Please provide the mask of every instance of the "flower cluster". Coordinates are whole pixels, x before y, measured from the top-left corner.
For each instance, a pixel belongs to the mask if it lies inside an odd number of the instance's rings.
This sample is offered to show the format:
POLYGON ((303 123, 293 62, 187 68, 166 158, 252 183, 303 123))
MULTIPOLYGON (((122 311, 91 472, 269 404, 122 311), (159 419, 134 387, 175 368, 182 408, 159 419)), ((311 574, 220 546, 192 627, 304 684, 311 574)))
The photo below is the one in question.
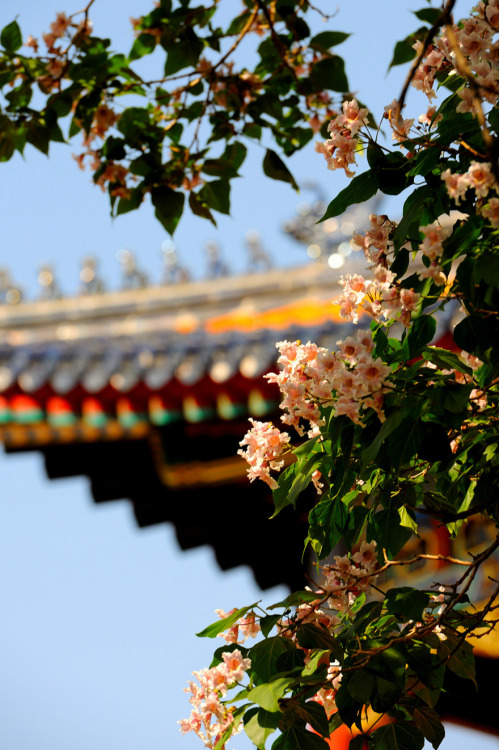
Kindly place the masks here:
MULTIPOLYGON (((371 584, 377 576, 375 570, 377 562, 376 551, 376 542, 363 542, 355 554, 340 557, 335 555, 334 564, 322 567, 323 579, 316 600, 299 606, 294 617, 280 623, 280 634, 296 640, 296 626, 308 623, 321 626, 333 631, 341 625, 343 616, 349 616, 355 601, 362 592, 369 593, 371 584)), ((325 655, 328 665, 327 680, 330 685, 321 687, 312 699, 324 706, 329 718, 336 710, 335 697, 342 680, 341 665, 336 661, 329 663, 327 654, 325 655)), ((305 653, 305 663, 309 662, 311 655, 306 648, 305 653)))
POLYGON ((324 577, 321 585, 324 593, 328 595, 327 605, 341 613, 349 613, 354 602, 361 593, 369 593, 372 581, 377 577, 375 570, 377 564, 376 547, 376 541, 369 542, 364 541, 358 551, 351 555, 339 556, 334 556, 334 564, 322 567, 324 577))
POLYGON ((315 151, 323 154, 327 162, 328 168, 332 170, 343 168, 348 178, 355 174, 350 170, 349 165, 355 163, 355 155, 359 142, 357 135, 361 127, 367 125, 368 110, 364 108, 360 108, 356 100, 343 102, 342 113, 336 116, 328 125, 328 131, 332 136, 324 142, 316 142, 315 151))
MULTIPOLYGON (((473 189, 477 198, 485 198, 492 189, 499 190, 489 163, 472 161, 469 168, 464 174, 460 174, 452 173, 449 168, 443 172, 441 176, 445 183, 447 192, 457 205, 464 196, 469 188, 473 189)), ((491 217, 495 216, 495 207, 490 213, 491 217)), ((497 199, 492 198, 491 201, 495 206, 497 199)), ((486 211, 482 211, 483 215, 488 216, 486 211)))
MULTIPOLYGON (((241 618, 233 625, 228 629, 219 635, 224 638, 227 643, 237 643, 242 644, 248 637, 255 638, 260 631, 260 627, 258 623, 254 612, 250 612, 245 617, 241 618), (240 633, 242 637, 239 639, 240 633)), ((234 608, 227 613, 222 609, 215 610, 216 614, 222 619, 227 618, 235 612, 237 608, 234 608)))
MULTIPOLYGON (((64 49, 61 45, 65 35, 68 42, 73 41, 77 47, 77 42, 90 34, 93 25, 87 18, 78 23, 73 21, 73 16, 67 17, 65 13, 61 12, 56 15, 55 19, 50 25, 50 32, 42 34, 48 55, 46 66, 46 72, 37 78, 37 82, 43 92, 48 94, 52 89, 60 87, 60 83, 68 64, 68 51, 71 45, 64 49)), ((39 46, 38 40, 30 34, 26 41, 25 45, 33 49, 36 54, 39 46)))
POLYGON ((290 448, 288 433, 282 432, 270 422, 260 422, 250 418, 250 421, 254 425, 246 434, 240 444, 242 446, 248 446, 246 450, 239 449, 238 455, 242 455, 249 464, 248 475, 250 482, 259 477, 273 489, 277 488, 277 482, 270 474, 270 470, 279 470, 284 466, 283 453, 290 448))
POLYGON ((443 285, 447 281, 439 262, 443 253, 443 242, 452 232, 452 226, 443 226, 437 221, 427 225, 419 227, 419 231, 423 234, 424 239, 419 247, 424 257, 430 260, 430 264, 418 273, 420 279, 431 278, 436 285, 443 285))
POLYGON ((396 225, 386 217, 373 214, 370 217, 370 227, 364 235, 354 233, 351 242, 352 249, 361 249, 369 263, 368 269, 372 272, 374 279, 366 279, 360 274, 342 276, 339 281, 344 291, 337 301, 340 306, 340 316, 357 323, 360 307, 367 311, 372 318, 377 321, 399 319, 406 327, 410 324, 411 314, 419 306, 420 296, 412 289, 400 288, 394 284, 396 275, 388 269, 387 257, 391 249, 390 236, 396 225))
POLYGON ((222 735, 232 723, 233 717, 231 710, 224 705, 221 700, 226 694, 229 688, 243 679, 245 674, 251 665, 250 659, 244 658, 238 649, 222 653, 222 662, 214 667, 193 672, 200 685, 189 681, 189 687, 183 690, 191 695, 189 701, 193 706, 190 717, 180 721, 180 729, 183 734, 192 731, 198 735, 207 748, 214 748, 222 735))
POLYGON ((390 370, 381 360, 372 358, 373 342, 371 332, 359 330, 356 335, 337 342, 338 351, 332 352, 309 342, 305 345, 298 342, 278 342, 277 346, 281 354, 277 362, 283 367, 279 374, 271 373, 266 376, 269 381, 277 383, 283 396, 281 407, 286 412, 281 418, 284 423, 291 425, 302 435, 304 431, 300 423, 303 418, 310 422, 309 438, 319 434, 323 421, 320 415, 320 406, 333 406, 335 415, 345 415, 358 424, 362 424, 361 411, 373 407, 383 420, 382 407, 383 395, 390 370))
POLYGON ((409 133, 414 123, 414 119, 406 119, 402 118, 397 100, 393 100, 390 105, 385 106, 384 111, 384 116, 389 122, 392 129, 392 139, 402 143, 409 137, 409 133))
MULTIPOLYGON (((446 30, 425 52, 424 57, 417 69, 412 81, 412 85, 426 94, 430 100, 435 98, 434 84, 435 78, 441 71, 447 74, 456 73, 465 78, 467 83, 457 92, 461 100, 455 111, 475 113, 477 95, 494 105, 499 91, 499 72, 497 66, 497 44, 493 40, 494 35, 499 29, 499 0, 490 0, 486 4, 482 2, 478 3, 471 16, 446 30)), ((423 49, 423 42, 417 41, 413 47, 419 56, 423 49)))

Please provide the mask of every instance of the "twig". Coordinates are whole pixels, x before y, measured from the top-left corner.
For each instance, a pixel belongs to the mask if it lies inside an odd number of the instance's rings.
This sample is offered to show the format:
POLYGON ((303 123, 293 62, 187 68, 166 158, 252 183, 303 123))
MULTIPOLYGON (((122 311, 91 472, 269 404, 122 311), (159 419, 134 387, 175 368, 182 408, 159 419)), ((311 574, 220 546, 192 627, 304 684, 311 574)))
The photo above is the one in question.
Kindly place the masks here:
POLYGON ((301 89, 298 76, 295 69, 288 61, 286 54, 286 49, 282 43, 275 29, 274 24, 264 0, 257 0, 257 4, 264 14, 270 29, 271 37, 285 67, 290 70, 297 84, 297 89, 300 93, 304 93, 301 89))
POLYGON ((440 15, 429 29, 425 37, 421 51, 413 63, 410 69, 399 98, 397 102, 398 110, 398 116, 400 116, 403 108, 408 89, 418 68, 426 54, 428 48, 432 42, 438 30, 451 21, 451 13, 456 0, 448 0, 440 15))
POLYGON ((481 128, 484 142, 488 158, 496 181, 496 185, 499 186, 499 171, 496 157, 494 151, 494 140, 491 134, 486 121, 481 101, 481 94, 480 87, 477 83, 469 67, 457 41, 454 31, 448 23, 446 26, 446 34, 455 56, 454 65, 460 75, 466 79, 473 94, 473 104, 476 116, 481 128))

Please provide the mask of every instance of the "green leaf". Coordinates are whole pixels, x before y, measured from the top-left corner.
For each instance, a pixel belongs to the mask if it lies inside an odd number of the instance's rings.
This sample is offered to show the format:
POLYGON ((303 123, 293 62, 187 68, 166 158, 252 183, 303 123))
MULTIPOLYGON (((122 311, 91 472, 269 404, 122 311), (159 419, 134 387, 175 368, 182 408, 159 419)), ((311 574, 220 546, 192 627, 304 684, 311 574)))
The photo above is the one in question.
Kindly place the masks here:
POLYGON ((287 727, 279 737, 275 741, 272 746, 272 750, 327 750, 329 747, 328 743, 321 737, 302 726, 294 724, 287 727))
POLYGON ((265 740, 277 729, 278 725, 282 718, 282 711, 270 712, 260 708, 252 714, 248 721, 244 720, 244 729, 250 740, 261 750, 265 749, 265 740))
POLYGON ((383 443, 391 433, 395 431, 407 416, 410 410, 410 405, 404 405, 399 409, 391 413, 382 425, 373 441, 362 453, 362 461, 364 466, 366 466, 374 461, 383 443))
POLYGON ((121 197, 118 202, 116 211, 116 215, 121 215, 137 209, 141 204, 143 200, 143 187, 137 186, 130 191, 130 196, 127 198, 121 197))
POLYGON ((424 737, 418 729, 411 723, 400 721, 386 725, 374 731, 371 735, 371 741, 376 750, 422 750, 424 743, 424 737))
POLYGON ((467 316, 457 324, 453 332, 453 340, 458 347, 472 354, 478 352, 478 353, 486 351, 490 346, 491 340, 491 327, 490 322, 478 315, 473 314, 467 316))
POLYGON ((422 353, 424 359, 431 362, 441 369, 454 369, 460 372, 470 375, 473 373, 472 369, 463 362, 455 353, 448 350, 433 346, 431 347, 426 347, 422 353))
POLYGON ((198 198, 197 194, 191 191, 189 195, 189 205, 193 214, 202 218, 208 219, 212 223, 217 226, 216 222, 211 212, 205 204, 198 198))
POLYGON ((286 506, 290 504, 295 505, 300 494, 307 488, 311 481, 313 474, 323 459, 322 454, 318 453, 313 453, 305 460, 299 460, 290 466, 279 479, 278 488, 273 491, 273 498, 276 509, 271 518, 273 518, 286 506))
POLYGON ((472 681, 476 689, 477 687, 475 667, 475 662, 472 645, 468 642, 464 641, 458 645, 457 637, 453 637, 448 635, 446 640, 439 643, 438 653, 440 658, 447 658, 446 666, 459 677, 472 681))
POLYGON ((164 75, 169 76, 174 74, 184 68, 196 65, 204 48, 204 44, 196 35, 192 28, 188 28, 179 39, 175 39, 170 43, 166 44, 161 42, 167 53, 167 58, 164 70, 164 75))
POLYGON ((206 159, 201 170, 211 176, 218 176, 228 178, 233 178, 238 176, 238 170, 244 161, 247 150, 244 145, 237 142, 232 144, 228 147, 220 158, 216 159, 206 159))
POLYGON ((418 154, 408 161, 410 168, 408 175, 414 177, 418 175, 426 175, 432 172, 432 171, 440 161, 440 148, 436 147, 428 147, 428 148, 421 150, 418 154))
POLYGON ((404 39, 397 42, 395 46, 393 55, 389 66, 389 70, 396 65, 404 64, 413 60, 416 55, 416 53, 413 47, 414 43, 418 40, 423 39, 427 32, 427 27, 422 27, 404 39))
POLYGON ((436 749, 438 748, 445 736, 445 729, 438 715, 434 709, 428 706, 422 706, 415 709, 413 714, 413 718, 417 728, 432 745, 436 749))
POLYGON ((355 724, 360 727, 361 723, 362 711, 364 707, 363 703, 356 700, 351 696, 346 687, 347 682, 345 679, 345 683, 342 682, 335 696, 335 702, 338 709, 338 712, 343 722, 349 727, 355 724))
POLYGON ((436 330, 436 319, 431 315, 421 315, 413 321, 408 333, 404 340, 401 348, 393 359, 394 362, 406 362, 420 356, 424 350, 426 345, 434 338, 436 330))
POLYGON ((308 83, 314 91, 330 90, 340 92, 347 92, 349 88, 348 80, 345 73, 345 67, 343 59, 335 54, 320 60, 314 65, 310 74, 308 83))
POLYGON ((279 657, 287 652, 295 648, 286 638, 279 636, 275 636, 264 640, 253 646, 250 652, 253 673, 257 676, 260 682, 268 682, 277 671, 276 665, 279 657))
POLYGON ((425 206, 434 200, 434 191, 429 187, 425 185, 411 192, 404 204, 403 211, 403 216, 394 233, 393 240, 396 252, 408 239, 419 243, 419 227, 421 223, 421 215, 425 206))
POLYGON ((308 46, 319 51, 328 50, 332 47, 344 42, 351 34, 335 31, 326 31, 315 35, 310 41, 308 46))
POLYGON ((156 38, 154 35, 144 32, 137 37, 134 42, 129 55, 129 60, 132 61, 152 53, 155 49, 156 45, 156 38))
POLYGON ((207 204, 211 208, 221 213, 228 214, 230 213, 230 183, 224 179, 220 179, 211 182, 207 182, 198 193, 199 199, 207 204))
POLYGON ((226 746, 226 742, 231 738, 234 725, 233 721, 228 727, 222 734, 214 747, 214 750, 224 750, 226 746))
POLYGON ((256 607, 259 602, 256 602, 251 605, 238 609, 233 613, 227 617, 217 621, 208 626, 200 632, 196 634, 199 637, 208 637, 213 638, 233 626, 237 621, 239 619, 249 611, 256 607))
POLYGON ((270 178, 290 183, 295 190, 299 190, 297 183, 295 181, 293 176, 280 157, 272 149, 267 149, 263 162, 263 172, 270 178))
POLYGON ((348 750, 364 750, 365 746, 368 745, 368 735, 363 733, 356 736, 351 739, 349 745, 348 750))
POLYGON ((173 234, 182 214, 185 198, 184 194, 165 186, 153 187, 151 193, 151 200, 155 208, 155 216, 164 227, 169 234, 173 234))
POLYGON ((329 218, 337 216, 345 212, 348 207, 357 203, 363 203, 375 195, 378 189, 377 179, 373 171, 371 170, 355 177, 350 181, 349 185, 338 194, 328 206, 327 210, 320 220, 320 222, 324 221, 329 218))
POLYGON ((389 612, 401 619, 421 621, 424 609, 429 605, 429 595, 421 591, 408 587, 402 587, 389 589, 386 593, 386 605, 389 612))
POLYGON ((6 51, 10 53, 16 52, 22 45, 22 34, 19 26, 16 21, 13 21, 3 28, 0 34, 0 42, 6 51))
POLYGON ((302 720, 311 725, 314 730, 318 732, 322 736, 329 736, 329 724, 326 712, 323 706, 316 702, 312 701, 308 701, 296 710, 297 715, 301 721, 302 720))
POLYGON ((353 673, 346 683, 346 686, 350 695, 359 703, 368 705, 371 703, 371 699, 377 689, 376 680, 376 675, 371 670, 365 669, 360 669, 353 672, 353 673))
POLYGON ((408 509, 404 506, 399 506, 398 511, 401 526, 405 527, 409 529, 416 534, 418 530, 418 525, 415 519, 414 515, 414 511, 408 509))
POLYGON ((499 256, 495 253, 486 252, 478 258, 475 267, 477 280, 483 279, 489 285, 495 287, 499 287, 499 256))
POLYGON ((420 20, 427 23, 431 26, 442 16, 442 10, 438 8, 424 8, 418 11, 414 11, 414 15, 420 20))
POLYGON ((308 623, 301 625, 297 632, 297 639, 300 646, 307 649, 326 649, 331 651, 335 659, 343 659, 344 654, 343 650, 338 641, 335 637, 331 635, 327 629, 308 623))
POLYGON ((409 529, 400 525, 398 513, 395 509, 385 509, 374 514, 368 523, 368 538, 376 540, 379 550, 385 549, 389 557, 392 558, 397 554, 411 537, 413 532, 409 529))
POLYGON ((268 615, 260 618, 259 623, 262 633, 266 638, 274 627, 279 621, 281 619, 281 615, 268 615))
POLYGON ((318 649, 313 652, 313 655, 307 657, 307 663, 304 668, 302 672, 302 676, 309 676, 314 674, 320 667, 324 667, 324 661, 330 661, 330 649, 318 649))
POLYGON ((313 601, 317 599, 317 593, 309 590, 303 590, 301 591, 294 592, 281 601, 268 607, 269 610, 285 607, 286 608, 297 606, 301 604, 313 601))
POLYGON ((47 127, 32 120, 28 125, 27 141, 40 151, 46 155, 49 153, 50 137, 49 132, 47 127))
POLYGON ((279 701, 295 678, 291 677, 281 677, 270 682, 259 685, 248 692, 247 697, 248 700, 255 703, 269 712, 274 712, 279 711, 279 701))

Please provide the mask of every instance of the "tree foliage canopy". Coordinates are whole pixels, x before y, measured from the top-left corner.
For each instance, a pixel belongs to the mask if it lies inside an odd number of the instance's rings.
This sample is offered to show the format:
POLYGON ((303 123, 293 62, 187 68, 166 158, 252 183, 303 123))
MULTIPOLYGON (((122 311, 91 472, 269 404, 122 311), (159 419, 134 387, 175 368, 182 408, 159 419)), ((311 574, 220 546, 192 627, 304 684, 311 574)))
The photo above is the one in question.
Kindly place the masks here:
POLYGON ((436 749, 444 736, 436 706, 447 670, 474 684, 473 640, 485 637, 496 625, 499 582, 485 570, 497 570, 499 447, 499 286, 498 59, 499 1, 481 2, 462 22, 452 18, 453 0, 415 12, 421 27, 395 47, 391 65, 410 63, 405 87, 385 110, 384 125, 392 129, 393 143, 387 146, 369 111, 349 95, 343 62, 335 50, 347 35, 332 29, 311 37, 307 17, 316 11, 307 0, 245 1, 243 11, 224 26, 217 25, 218 2, 205 6, 161 0, 151 13, 135 22, 137 35, 129 54, 111 53, 108 41, 93 36, 87 10, 78 17, 58 16, 39 53, 36 40, 28 39, 32 54, 21 54, 22 36, 15 20, 1 31, 0 79, 4 94, 0 151, 3 161, 30 143, 46 153, 50 142, 64 139, 61 125, 69 118, 68 136, 85 135, 80 163, 90 160, 96 182, 108 191, 115 214, 134 210, 149 193, 159 219, 171 233, 182 215, 186 195, 192 212, 214 222, 213 214, 230 210, 230 184, 246 157, 246 139, 265 142, 263 170, 268 177, 295 183, 284 159, 322 132, 316 147, 331 170, 343 169, 352 182, 329 203, 324 220, 378 193, 407 195, 400 220, 373 215, 365 235, 353 235, 352 246, 366 257, 368 273, 342 277, 341 315, 356 323, 361 310, 372 318, 370 328, 338 342, 335 352, 300 342, 279 342, 281 373, 268 376, 282 389, 283 422, 293 433, 256 420, 241 445, 251 479, 262 479, 273 489, 276 513, 296 504, 305 488, 313 484, 319 494, 310 514, 307 540, 318 561, 311 585, 265 611, 257 604, 233 610, 199 634, 206 637, 224 636, 228 644, 216 650, 212 664, 190 684, 192 715, 181 723, 183 731, 196 731, 207 747, 222 750, 232 733, 242 728, 259 749, 269 740, 274 750, 319 750, 342 724, 360 729, 352 750, 363 747, 366 712, 375 717, 368 734, 369 748, 419 750, 427 737, 436 749), (478 522, 491 538, 463 556, 417 549, 418 541, 427 527, 459 540, 478 522), (245 39, 258 35, 256 62, 252 70, 239 68, 233 55, 245 39), (163 70, 157 81, 145 81, 133 68, 138 59, 159 53, 163 70), (429 106, 413 120, 402 115, 409 85, 427 95, 429 106), (417 567, 435 578, 424 588, 402 585, 396 571, 417 567), (444 349, 433 344, 441 316, 454 319, 452 339, 444 349), (453 574, 440 581, 436 564, 443 562, 453 574), (44 95, 40 107, 30 103, 35 87, 44 95), (366 156, 366 169, 355 177, 353 167, 366 156), (252 648, 241 645, 245 637, 262 636, 252 648), (124 95, 136 97, 118 113, 118 103, 124 95), (479 598, 474 597, 478 579, 483 581, 479 598))

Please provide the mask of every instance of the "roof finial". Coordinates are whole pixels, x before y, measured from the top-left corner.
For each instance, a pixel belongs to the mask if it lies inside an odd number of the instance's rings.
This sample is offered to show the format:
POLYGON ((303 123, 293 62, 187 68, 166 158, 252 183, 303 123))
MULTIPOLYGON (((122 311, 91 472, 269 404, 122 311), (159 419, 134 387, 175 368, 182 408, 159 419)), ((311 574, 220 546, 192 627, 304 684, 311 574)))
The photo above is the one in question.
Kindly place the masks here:
POLYGON ((146 273, 138 269, 133 252, 129 250, 119 250, 116 256, 118 260, 122 265, 123 277, 122 285, 123 289, 136 289, 145 288, 148 283, 148 277, 146 273))
POLYGON ((41 287, 39 295, 39 300, 54 300, 62 298, 62 292, 55 278, 53 266, 47 263, 40 267, 38 275, 38 281, 41 287))
POLYGON ((80 283, 79 294, 82 295, 91 295, 100 294, 105 291, 105 285, 102 279, 97 274, 96 269, 97 271, 98 260, 93 256, 87 255, 82 258, 81 265, 82 266, 79 275, 80 283))
POLYGON ((251 230, 246 233, 245 239, 246 245, 249 255, 248 267, 250 271, 256 271, 260 269, 265 270, 270 270, 272 263, 269 255, 262 245, 259 232, 255 230, 251 230))
POLYGON ((174 243, 170 240, 165 240, 161 246, 164 268, 163 272, 162 283, 166 285, 186 283, 190 280, 190 275, 188 270, 179 263, 178 257, 174 243))
POLYGON ((222 260, 220 247, 216 242, 208 242, 206 245, 206 251, 208 259, 208 266, 206 276, 209 279, 224 277, 229 275, 229 270, 227 264, 222 260))
POLYGON ((23 295, 21 288, 16 285, 12 280, 8 269, 3 266, 0 270, 0 304, 7 304, 12 305, 20 303, 22 301, 23 295))

